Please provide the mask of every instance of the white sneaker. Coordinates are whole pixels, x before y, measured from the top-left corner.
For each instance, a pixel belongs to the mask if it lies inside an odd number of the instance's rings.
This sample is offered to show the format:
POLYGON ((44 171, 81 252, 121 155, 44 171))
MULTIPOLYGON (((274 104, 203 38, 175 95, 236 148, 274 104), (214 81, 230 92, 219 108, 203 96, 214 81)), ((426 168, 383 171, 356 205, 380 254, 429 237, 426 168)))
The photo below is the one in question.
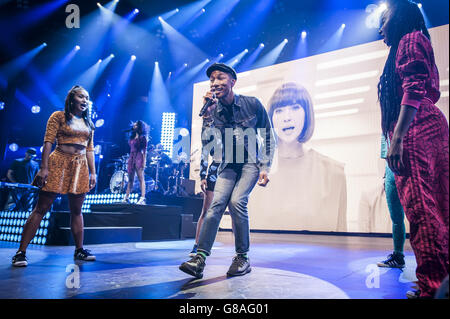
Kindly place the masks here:
POLYGON ((136 204, 139 205, 144 205, 146 204, 146 200, 145 197, 140 197, 140 198, 136 204))

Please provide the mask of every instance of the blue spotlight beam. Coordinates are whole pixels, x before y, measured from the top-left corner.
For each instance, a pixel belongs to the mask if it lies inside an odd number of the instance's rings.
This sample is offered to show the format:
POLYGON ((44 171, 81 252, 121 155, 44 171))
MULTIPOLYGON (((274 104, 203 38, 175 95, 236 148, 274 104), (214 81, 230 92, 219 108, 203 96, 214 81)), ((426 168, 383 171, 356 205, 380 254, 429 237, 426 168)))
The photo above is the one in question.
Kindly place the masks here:
POLYGON ((153 17, 138 23, 140 26, 146 30, 151 31, 155 29, 160 25, 160 21, 159 20, 160 18, 166 21, 167 21, 173 16, 179 13, 181 11, 177 8, 170 11, 164 13, 156 17, 153 17))
POLYGON ((113 31, 113 36, 115 37, 124 31, 124 30, 131 21, 135 18, 139 11, 135 11, 138 9, 133 9, 132 11, 127 14, 124 18, 120 18, 120 20, 116 23, 114 24, 113 31))
POLYGON ((171 79, 176 79, 183 71, 187 69, 188 65, 189 64, 185 63, 180 67, 171 75, 171 79))
POLYGON ((307 35, 306 31, 302 31, 300 34, 300 38, 297 44, 297 46, 294 53, 294 59, 299 59, 307 56, 307 49, 308 51, 307 44, 307 35))
POLYGON ((188 27, 198 18, 206 12, 207 11, 203 8, 202 8, 192 16, 181 26, 178 27, 179 30, 184 30, 188 27))
POLYGON ((173 27, 161 18, 160 17, 160 21, 163 28, 164 32, 167 37, 168 42, 170 50, 176 65, 180 65, 184 63, 190 64, 193 59, 204 58, 208 56, 173 27))
POLYGON ((221 52, 218 56, 211 60, 213 61, 210 62, 215 63, 221 61, 224 57, 224 56, 221 52))
POLYGON ((233 10, 236 5, 241 0, 216 0, 210 3, 209 3, 206 9, 207 11, 207 16, 203 17, 197 22, 195 26, 199 33, 200 37, 205 37, 214 33, 224 21, 227 17, 233 10))
POLYGON ((200 0, 188 5, 182 7, 177 15, 174 15, 171 20, 171 24, 174 28, 179 29, 183 28, 184 27, 192 22, 192 18, 196 15, 202 14, 202 9, 212 0, 200 0))
MULTIPOLYGON (((53 90, 51 85, 47 81, 44 75, 39 72, 32 64, 27 69, 27 73, 32 78, 33 88, 40 90, 39 93, 49 100, 51 104, 58 107, 64 105, 61 99, 53 90)), ((41 98, 36 99, 40 100, 41 98)))
POLYGON ((248 49, 246 49, 244 50, 227 61, 224 63, 231 66, 232 67, 233 67, 241 61, 244 56, 248 53, 248 49))
POLYGON ((345 29, 345 24, 341 24, 338 28, 334 33, 325 43, 319 50, 319 52, 326 52, 338 49, 340 45, 343 33, 345 29))
POLYGON ((149 93, 149 112, 150 118, 160 118, 163 112, 172 112, 173 108, 170 101, 170 97, 166 87, 160 70, 159 63, 155 62, 151 85, 149 93))
POLYGON ((18 89, 16 89, 14 97, 22 104, 28 108, 31 109, 31 108, 35 103, 20 90, 18 89))
POLYGON ((79 44, 83 51, 92 56, 100 56, 105 53, 104 51, 111 41, 111 25, 116 25, 122 18, 118 15, 104 7, 100 6, 98 10, 95 10, 86 16, 83 16, 80 23, 83 27, 78 31, 77 31, 80 38, 79 44))
POLYGON ((1 37, 7 39, 13 39, 15 34, 17 34, 25 29, 32 27, 35 24, 43 20, 54 12, 63 5, 69 1, 67 0, 57 0, 53 1, 50 1, 44 4, 20 14, 14 16, 8 19, 6 19, 0 23, 0 28, 4 30, 8 30, 10 32, 4 32, 1 37), (9 27, 14 24, 14 28, 9 27))
MULTIPOLYGON (((240 15, 236 20, 239 25, 240 32, 245 32, 245 34, 251 35, 264 23, 270 12, 276 0, 261 0, 259 1, 254 1, 254 6, 245 10, 241 11, 240 15), (250 13, 252 18, 248 17, 250 13)), ((232 28, 224 38, 230 38, 235 36, 235 30, 232 28)))
POLYGON ((50 82, 54 82, 62 73, 75 56, 78 51, 80 50, 80 46, 74 46, 61 60, 57 61, 47 73, 47 78, 48 78, 50 82))
POLYGON ((173 16, 180 11, 177 7, 176 9, 174 9, 168 12, 166 12, 160 15, 164 20, 167 20, 173 16))
POLYGON ((103 72, 113 57, 112 54, 105 59, 103 60, 99 60, 93 65, 80 75, 74 82, 79 84, 83 86, 87 91, 91 91, 95 84, 97 80, 103 72))
POLYGON ((123 89, 126 85, 128 81, 135 62, 135 59, 131 59, 131 57, 127 64, 119 78, 118 86, 119 90, 123 90, 123 89))
POLYGON ((114 12, 119 1, 115 0, 113 0, 109 2, 103 7, 111 11, 112 12, 114 12))
MULTIPOLYGON (((126 93, 128 88, 129 81, 133 68, 135 64, 135 59, 130 57, 125 67, 119 75, 117 83, 114 87, 113 93, 114 97, 111 101, 111 107, 108 106, 108 111, 114 112, 115 106, 123 102, 122 100, 126 93)), ((100 94, 97 100, 97 110, 100 111, 106 102, 108 98, 108 90, 104 90, 102 94, 100 94)))
POLYGON ((205 60, 201 62, 185 72, 182 76, 180 76, 178 80, 174 83, 173 87, 180 88, 182 88, 191 83, 195 81, 194 80, 201 72, 210 61, 209 59, 205 59, 205 60))
POLYGON ((31 62, 47 45, 45 42, 37 47, 31 50, 12 60, 4 65, 0 67, 0 72, 8 78, 14 77, 16 75, 22 70, 26 68, 31 62))
MULTIPOLYGON (((134 54, 140 57, 144 57, 147 59, 151 59, 156 58, 160 51, 165 45, 164 41, 154 33, 150 32, 148 28, 145 27, 145 24, 139 23, 140 24, 125 22, 123 18, 118 18, 123 22, 118 22, 123 26, 118 26, 119 29, 123 27, 123 31, 116 32, 114 26, 112 30, 112 45, 111 50, 113 49, 117 52, 126 52, 127 54, 134 54)), ((160 25, 159 20, 157 25, 160 25)))
POLYGON ((86 88, 89 92, 93 85, 96 78, 97 73, 99 69, 101 61, 97 61, 97 62, 81 74, 74 82, 86 88))
POLYGON ((258 60, 253 66, 254 68, 258 68, 267 66, 275 64, 276 61, 287 43, 287 39, 284 39, 283 41, 265 55, 258 60))
POLYGON ((249 57, 245 59, 245 61, 241 64, 239 65, 238 70, 240 71, 244 71, 250 69, 264 48, 264 44, 261 43, 252 53, 249 57))

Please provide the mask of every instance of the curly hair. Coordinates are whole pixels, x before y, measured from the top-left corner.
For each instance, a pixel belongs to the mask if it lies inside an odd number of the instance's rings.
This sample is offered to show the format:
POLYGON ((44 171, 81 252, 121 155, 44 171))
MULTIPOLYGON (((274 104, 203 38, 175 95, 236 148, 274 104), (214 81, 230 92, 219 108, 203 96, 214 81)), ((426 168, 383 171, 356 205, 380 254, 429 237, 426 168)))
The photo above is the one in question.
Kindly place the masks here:
POLYGON ((130 135, 130 140, 135 138, 138 133, 139 136, 143 136, 147 138, 148 140, 149 129, 149 125, 145 122, 141 120, 139 120, 131 124, 132 128, 134 124, 137 124, 137 129, 135 130, 133 129, 130 135))
POLYGON ((380 19, 384 19, 387 13, 390 12, 393 26, 389 35, 390 36, 391 48, 378 84, 378 99, 380 103, 382 119, 381 123, 383 135, 387 138, 389 131, 393 130, 393 125, 398 119, 400 111, 401 96, 397 92, 399 81, 396 71, 395 61, 399 43, 403 36, 414 31, 420 31, 429 39, 431 39, 422 14, 417 4, 407 0, 390 0, 388 3, 388 8, 384 13, 380 19))

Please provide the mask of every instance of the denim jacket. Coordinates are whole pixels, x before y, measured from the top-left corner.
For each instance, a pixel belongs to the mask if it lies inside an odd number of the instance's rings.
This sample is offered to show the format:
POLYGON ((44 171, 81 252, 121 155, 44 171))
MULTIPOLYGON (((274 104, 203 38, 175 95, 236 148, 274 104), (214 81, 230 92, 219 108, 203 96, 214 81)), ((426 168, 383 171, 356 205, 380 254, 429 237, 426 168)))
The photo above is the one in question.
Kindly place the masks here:
POLYGON ((257 98, 242 95, 234 94, 233 113, 233 119, 231 122, 227 120, 224 114, 224 107, 219 101, 217 106, 208 119, 204 119, 202 130, 202 146, 201 167, 200 176, 206 175, 207 164, 208 154, 214 154, 214 161, 221 163, 216 173, 219 174, 224 169, 229 162, 229 158, 225 156, 227 145, 222 145, 225 138, 225 134, 231 134, 235 136, 237 143, 244 146, 249 156, 247 162, 256 163, 260 170, 269 172, 273 157, 275 146, 275 141, 273 128, 265 108, 257 98), (221 152, 216 152, 217 148, 221 149, 221 152))

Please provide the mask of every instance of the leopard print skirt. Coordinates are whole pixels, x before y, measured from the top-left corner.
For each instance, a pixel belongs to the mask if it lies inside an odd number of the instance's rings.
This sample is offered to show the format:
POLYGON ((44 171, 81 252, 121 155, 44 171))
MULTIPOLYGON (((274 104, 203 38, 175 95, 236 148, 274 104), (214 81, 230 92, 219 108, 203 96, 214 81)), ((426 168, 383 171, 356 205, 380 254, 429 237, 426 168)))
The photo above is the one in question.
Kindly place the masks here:
POLYGON ((65 153, 57 148, 49 155, 48 168, 49 173, 45 184, 41 190, 43 191, 64 194, 81 194, 89 192, 89 171, 86 154, 73 154, 65 153))

